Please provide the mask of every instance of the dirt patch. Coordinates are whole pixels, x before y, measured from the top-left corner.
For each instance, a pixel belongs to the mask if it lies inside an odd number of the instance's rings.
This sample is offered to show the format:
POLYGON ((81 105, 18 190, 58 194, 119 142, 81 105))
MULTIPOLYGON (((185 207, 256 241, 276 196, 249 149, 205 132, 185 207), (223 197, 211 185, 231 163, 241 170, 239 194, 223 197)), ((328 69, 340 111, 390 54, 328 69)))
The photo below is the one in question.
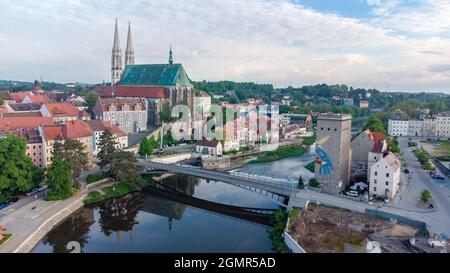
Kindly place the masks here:
POLYGON ((307 211, 303 210, 300 212, 294 223, 292 223, 289 232, 294 239, 308 252, 313 253, 332 253, 355 252, 365 252, 369 234, 377 234, 397 236, 413 236, 417 234, 419 230, 380 218, 361 213, 356 213, 341 209, 312 204, 310 204, 307 211))

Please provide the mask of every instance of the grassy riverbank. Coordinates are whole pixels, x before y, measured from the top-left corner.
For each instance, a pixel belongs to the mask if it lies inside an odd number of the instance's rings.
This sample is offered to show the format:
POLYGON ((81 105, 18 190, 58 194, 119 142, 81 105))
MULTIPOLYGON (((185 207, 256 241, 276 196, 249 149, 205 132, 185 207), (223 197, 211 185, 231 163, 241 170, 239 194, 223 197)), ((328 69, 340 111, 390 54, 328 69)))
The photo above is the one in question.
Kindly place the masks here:
POLYGON ((276 252, 281 253, 285 253, 289 251, 290 250, 288 248, 284 242, 283 234, 287 223, 288 218, 288 214, 285 210, 280 208, 277 212, 275 212, 273 220, 274 220, 274 225, 271 231, 270 232, 270 237, 272 241, 273 248, 276 252))
POLYGON ((93 204, 104 201, 110 199, 121 197, 133 192, 137 191, 153 182, 153 175, 142 175, 143 181, 142 185, 138 185, 131 183, 125 182, 121 182, 112 186, 102 189, 103 194, 99 191, 90 192, 84 200, 84 204, 87 205, 93 204))
POLYGON ((3 237, 0 241, 0 246, 1 246, 13 236, 12 234, 3 234, 2 233, 3 237))
POLYGON ((300 156, 304 154, 306 150, 303 146, 290 146, 288 147, 284 147, 274 151, 265 152, 256 159, 252 161, 249 162, 249 164, 262 163, 264 163, 274 161, 285 158, 291 157, 300 156))

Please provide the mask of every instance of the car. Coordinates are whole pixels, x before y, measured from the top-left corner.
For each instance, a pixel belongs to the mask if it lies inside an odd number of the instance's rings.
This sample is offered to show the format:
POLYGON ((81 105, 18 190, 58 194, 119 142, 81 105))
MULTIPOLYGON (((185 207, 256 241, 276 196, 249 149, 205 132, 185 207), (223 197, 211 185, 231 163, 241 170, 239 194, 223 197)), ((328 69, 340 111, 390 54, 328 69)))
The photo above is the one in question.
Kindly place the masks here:
POLYGON ((34 188, 29 191, 28 192, 27 194, 26 192, 26 196, 30 196, 38 192, 38 188, 36 188, 38 187, 34 188))
POLYGON ((436 174, 431 177, 434 179, 441 180, 445 180, 445 177, 444 177, 440 175, 436 174))
POLYGON ((8 207, 8 202, 0 202, 0 210, 5 208, 8 207))
POLYGON ((8 201, 10 205, 15 203, 19 201, 20 198, 19 197, 16 197, 12 198, 8 201))
POLYGON ((436 172, 434 171, 429 171, 429 175, 432 176, 436 174, 436 172))
POLYGON ((351 190, 345 193, 347 196, 355 197, 358 197, 359 196, 358 192, 354 191, 355 190, 351 190))
POLYGON ((405 168, 404 171, 405 174, 409 174, 410 173, 409 169, 405 168))
POLYGON ((48 187, 48 185, 44 185, 40 187, 37 189, 37 192, 41 192, 47 189, 48 187))

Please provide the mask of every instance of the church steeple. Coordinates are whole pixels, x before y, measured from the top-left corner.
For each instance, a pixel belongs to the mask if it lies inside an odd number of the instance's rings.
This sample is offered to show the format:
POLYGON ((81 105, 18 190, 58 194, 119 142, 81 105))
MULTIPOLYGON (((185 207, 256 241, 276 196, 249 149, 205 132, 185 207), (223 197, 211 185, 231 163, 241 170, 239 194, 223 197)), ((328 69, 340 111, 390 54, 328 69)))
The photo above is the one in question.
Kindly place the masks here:
POLYGON ((173 58, 172 49, 172 45, 170 45, 169 58, 169 65, 173 65, 173 58))
POLYGON ((111 68, 111 74, 112 76, 111 81, 112 85, 115 85, 120 79, 122 75, 123 70, 122 59, 122 54, 121 50, 120 43, 118 28, 118 22, 116 17, 115 25, 114 42, 112 51, 111 68))
POLYGON ((125 53, 125 67, 131 64, 135 64, 135 57, 133 44, 132 40, 131 27, 131 23, 129 22, 128 28, 127 45, 125 53))

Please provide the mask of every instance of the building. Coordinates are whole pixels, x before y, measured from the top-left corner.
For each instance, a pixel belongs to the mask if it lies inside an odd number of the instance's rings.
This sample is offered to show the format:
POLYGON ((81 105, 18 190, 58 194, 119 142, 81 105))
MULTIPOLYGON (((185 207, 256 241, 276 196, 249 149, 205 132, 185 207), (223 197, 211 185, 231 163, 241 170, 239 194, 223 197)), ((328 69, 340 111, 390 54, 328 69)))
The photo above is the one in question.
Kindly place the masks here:
POLYGON ((42 104, 38 103, 16 103, 14 104, 6 104, 6 106, 7 112, 12 113, 32 112, 40 112, 40 110, 42 106, 42 104))
POLYGON ((17 131, 24 131, 27 129, 35 129, 43 125, 54 125, 54 121, 50 118, 44 117, 2 117, 4 118, 0 118, 0 131, 5 133, 9 133, 17 131))
POLYGON ((388 152, 389 153, 384 153, 382 157, 377 160, 370 168, 369 179, 369 196, 392 200, 395 196, 398 191, 400 182, 401 164, 399 159, 392 153, 388 152))
POLYGON ((88 166, 92 166, 93 147, 92 138, 93 133, 88 126, 87 123, 77 120, 71 120, 63 124, 55 125, 45 125, 38 128, 40 136, 42 137, 44 155, 43 156, 43 167, 48 167, 51 165, 53 153, 53 146, 55 142, 65 143, 63 142, 70 139, 76 140, 82 143, 85 147, 85 151, 88 155, 88 166))
POLYGON ((289 96, 283 96, 282 101, 281 99, 281 104, 286 106, 290 106, 291 102, 291 100, 289 96))
POLYGON ((35 129, 29 129, 27 128, 26 130, 20 131, 15 132, 15 135, 24 138, 27 142, 27 146, 26 153, 28 157, 30 157, 33 164, 40 167, 44 167, 44 146, 42 141, 42 137, 41 137, 37 128, 35 129))
POLYGON ((212 141, 206 140, 198 140, 196 146, 196 152, 202 154, 213 156, 223 155, 222 154, 222 144, 217 140, 210 140, 212 141))
POLYGON ((112 86, 98 86, 94 89, 101 97, 106 98, 116 97, 121 98, 141 98, 145 99, 147 106, 149 122, 151 124, 160 125, 162 122, 160 118, 160 114, 165 104, 168 104, 171 109, 174 105, 184 104, 190 106, 192 113, 194 104, 195 91, 182 65, 173 63, 172 47, 170 47, 168 64, 135 64, 135 55, 132 41, 131 28, 129 23, 128 33, 127 48, 125 52, 125 68, 123 65, 117 23, 117 18, 116 21, 114 39, 111 61, 112 65, 111 70, 111 77, 112 86))
POLYGON ((352 155, 351 148, 351 129, 352 119, 351 115, 328 113, 326 114, 321 114, 317 119, 317 143, 316 152, 317 154, 315 168, 315 176, 322 185, 322 188, 327 191, 338 193, 344 190, 348 184, 350 172, 352 155))
POLYGON ((199 107, 198 111, 201 113, 203 118, 205 118, 209 115, 211 108, 211 96, 207 95, 209 94, 203 91, 201 91, 199 92, 198 101, 198 105, 197 102, 195 107, 199 107))
POLYGON ((420 119, 412 119, 408 120, 404 119, 389 119, 388 124, 388 134, 391 136, 397 136, 420 137, 450 137, 450 113, 446 112, 442 112, 433 117, 423 117, 420 119))
POLYGON ((352 98, 343 98, 343 105, 352 106, 354 105, 354 99, 352 98))
POLYGON ((312 129, 313 122, 312 117, 310 114, 282 114, 281 117, 281 124, 284 126, 291 124, 295 124, 304 127, 309 131, 312 129))
POLYGON ((117 143, 116 145, 116 149, 119 150, 126 148, 128 145, 128 137, 126 133, 116 126, 111 123, 113 122, 107 121, 96 120, 88 121, 88 125, 92 132, 93 155, 97 155, 100 150, 99 145, 100 139, 104 132, 107 130, 111 131, 117 143))
POLYGON ((384 133, 378 132, 372 132, 368 129, 361 133, 351 141, 352 157, 352 170, 359 170, 366 171, 368 168, 368 156, 369 152, 373 149, 375 144, 380 142, 380 141, 385 139, 384 133))
POLYGON ((103 121, 110 121, 126 133, 126 134, 142 132, 147 130, 147 111, 145 99, 117 98, 99 98, 94 106, 93 111, 96 119, 103 121))
POLYGON ((72 104, 67 102, 61 103, 44 103, 41 108, 40 111, 43 117, 49 117, 53 119, 57 123, 63 123, 69 121, 77 120, 86 121, 90 120, 90 115, 85 111, 81 111, 72 104))
POLYGON ((359 107, 362 109, 369 108, 369 101, 365 100, 361 100, 359 103, 359 107))

